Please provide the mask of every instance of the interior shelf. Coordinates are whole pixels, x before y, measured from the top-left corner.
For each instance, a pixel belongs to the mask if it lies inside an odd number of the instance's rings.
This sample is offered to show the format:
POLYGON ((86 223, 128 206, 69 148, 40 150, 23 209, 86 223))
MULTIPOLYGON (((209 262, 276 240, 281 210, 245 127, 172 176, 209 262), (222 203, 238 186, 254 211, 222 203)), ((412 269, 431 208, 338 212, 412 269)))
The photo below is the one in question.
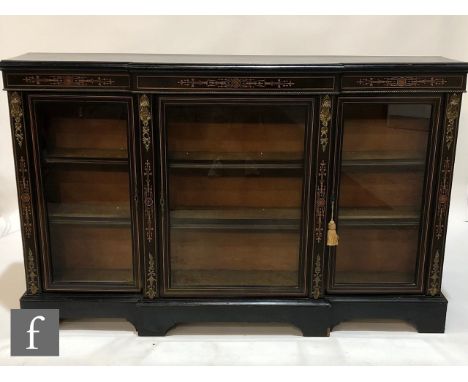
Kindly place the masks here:
POLYGON ((98 158, 76 157, 60 157, 58 156, 56 157, 47 156, 42 159, 45 164, 52 164, 50 165, 59 164, 72 164, 95 165, 106 165, 123 166, 127 166, 129 162, 127 158, 120 158, 116 157, 110 158, 98 158))
POLYGON ((279 162, 281 161, 249 160, 195 160, 175 160, 169 162, 169 168, 176 169, 194 169, 235 170, 248 170, 261 169, 270 170, 299 169, 303 169, 303 161, 287 161, 279 162))
POLYGON ((130 210, 128 206, 124 205, 121 206, 114 203, 104 203, 82 204, 84 203, 76 204, 52 203, 48 202, 48 210, 49 216, 60 217, 78 218, 81 217, 95 217, 118 218, 130 218, 130 210))
POLYGON ((199 209, 181 210, 171 211, 170 217, 171 223, 171 228, 182 229, 222 229, 261 230, 298 230, 300 227, 300 210, 296 209, 266 209, 262 208, 256 209, 252 208, 250 209, 211 209, 207 210, 199 209))
POLYGON ((251 152, 229 152, 197 151, 169 151, 169 159, 176 162, 181 161, 264 161, 268 162, 271 161, 275 162, 288 161, 294 161, 302 163, 303 159, 303 151, 293 152, 287 152, 271 151, 265 152, 261 151, 251 152))
POLYGON ((53 217, 49 216, 49 220, 48 220, 50 224, 58 224, 81 225, 106 226, 127 227, 131 227, 131 219, 117 218, 111 218, 89 217, 53 217))
POLYGON ((339 213, 339 224, 345 226, 363 226, 374 225, 391 226, 393 225, 400 226, 404 225, 415 226, 419 225, 420 221, 419 213, 413 209, 401 208, 391 208, 387 209, 373 208, 340 208, 339 213))
POLYGON ((50 223, 77 224, 104 225, 115 225, 126 226, 131 224, 130 210, 128 206, 117 206, 114 204, 99 203, 101 204, 62 204, 48 203, 48 215, 50 223))
POLYGON ((395 150, 379 151, 355 151, 343 150, 342 155, 343 160, 406 160, 414 160, 421 159, 425 156, 425 152, 413 151, 399 151, 395 150))
POLYGON ((59 159, 62 158, 103 159, 128 159, 128 153, 126 149, 106 149, 84 148, 55 148, 52 150, 45 151, 43 156, 50 159, 55 158, 59 159))
POLYGON ((351 160, 347 160, 342 160, 341 167, 348 168, 354 168, 358 169, 375 168, 395 170, 399 170, 407 168, 424 170, 426 162, 424 160, 414 159, 355 159, 351 160))

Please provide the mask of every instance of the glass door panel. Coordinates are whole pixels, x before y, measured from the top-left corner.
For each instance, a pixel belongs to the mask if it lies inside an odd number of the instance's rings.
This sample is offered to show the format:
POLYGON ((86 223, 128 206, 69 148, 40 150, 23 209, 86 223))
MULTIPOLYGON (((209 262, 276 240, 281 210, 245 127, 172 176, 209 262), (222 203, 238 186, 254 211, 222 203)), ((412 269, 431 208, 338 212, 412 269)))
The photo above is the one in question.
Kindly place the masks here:
POLYGON ((182 102, 172 101, 164 104, 164 126, 167 137, 167 154, 169 217, 168 266, 170 270, 166 292, 193 293, 205 289, 226 289, 232 293, 247 293, 251 291, 304 294, 304 274, 302 240, 302 215, 305 161, 305 143, 307 139, 311 114, 311 103, 303 103, 244 101, 182 102))
POLYGON ((41 98, 33 100, 38 150, 40 154, 44 210, 46 214, 46 229, 43 234, 48 244, 49 262, 48 289, 95 290, 135 290, 137 285, 136 265, 132 237, 130 192, 129 135, 130 103, 126 100, 117 101, 89 99, 68 99, 41 98))
POLYGON ((387 288, 415 288, 417 281, 417 270, 420 259, 419 248, 428 141, 432 125, 433 103, 401 102, 396 99, 388 102, 342 100, 341 107, 342 135, 341 169, 338 206, 339 246, 332 250, 333 271, 330 291, 360 290, 377 291, 387 288))

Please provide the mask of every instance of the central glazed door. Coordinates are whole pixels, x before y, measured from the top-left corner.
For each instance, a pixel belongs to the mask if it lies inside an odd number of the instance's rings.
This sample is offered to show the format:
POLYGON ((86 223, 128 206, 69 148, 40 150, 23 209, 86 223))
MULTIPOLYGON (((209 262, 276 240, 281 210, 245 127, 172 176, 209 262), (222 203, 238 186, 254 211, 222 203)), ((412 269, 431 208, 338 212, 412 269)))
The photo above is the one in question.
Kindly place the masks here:
POLYGON ((162 97, 159 102, 161 155, 161 222, 163 249, 162 269, 164 281, 162 291, 163 296, 191 296, 209 295, 238 296, 247 295, 306 296, 307 254, 308 198, 311 163, 310 159, 311 135, 314 103, 312 99, 287 99, 271 97, 258 98, 200 97, 162 97))

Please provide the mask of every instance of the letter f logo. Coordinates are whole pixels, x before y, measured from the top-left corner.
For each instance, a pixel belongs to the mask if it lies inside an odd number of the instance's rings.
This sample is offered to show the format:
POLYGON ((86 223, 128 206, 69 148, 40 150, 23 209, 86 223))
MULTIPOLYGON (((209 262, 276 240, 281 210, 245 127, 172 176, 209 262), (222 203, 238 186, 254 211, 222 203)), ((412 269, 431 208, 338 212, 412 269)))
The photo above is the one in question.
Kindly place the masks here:
POLYGON ((39 330, 35 330, 34 325, 36 320, 46 321, 45 320, 44 316, 40 315, 33 318, 30 324, 30 329, 26 332, 29 333, 29 339, 30 339, 28 348, 25 349, 30 350, 37 350, 38 348, 34 346, 34 335, 35 333, 39 333, 39 330))

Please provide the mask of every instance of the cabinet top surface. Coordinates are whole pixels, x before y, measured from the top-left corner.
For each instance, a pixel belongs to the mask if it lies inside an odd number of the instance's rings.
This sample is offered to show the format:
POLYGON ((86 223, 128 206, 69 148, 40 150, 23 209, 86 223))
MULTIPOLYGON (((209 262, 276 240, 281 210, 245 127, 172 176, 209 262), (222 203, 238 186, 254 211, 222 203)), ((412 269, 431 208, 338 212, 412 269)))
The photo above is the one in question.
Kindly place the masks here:
POLYGON ((9 59, 0 61, 0 69, 17 68, 70 68, 77 67, 126 69, 127 68, 185 68, 297 68, 352 69, 408 69, 412 68, 431 69, 429 68, 468 71, 468 63, 454 60, 443 57, 417 56, 296 56, 248 55, 180 55, 152 54, 123 54, 101 53, 28 53, 23 55, 9 59))

